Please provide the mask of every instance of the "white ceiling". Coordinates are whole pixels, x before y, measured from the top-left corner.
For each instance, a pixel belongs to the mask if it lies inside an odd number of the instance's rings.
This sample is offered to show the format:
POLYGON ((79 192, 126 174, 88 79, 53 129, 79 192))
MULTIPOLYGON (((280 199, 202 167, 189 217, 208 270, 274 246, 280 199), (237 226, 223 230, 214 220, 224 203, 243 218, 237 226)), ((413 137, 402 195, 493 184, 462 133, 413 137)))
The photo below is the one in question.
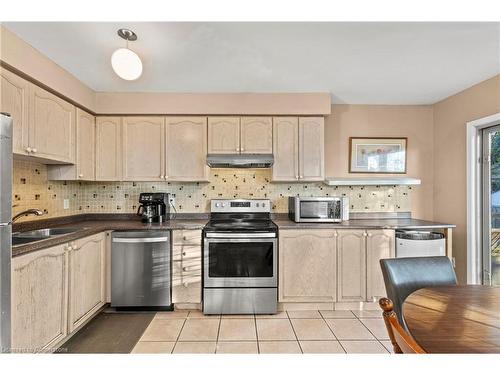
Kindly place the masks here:
POLYGON ((96 23, 17 22, 4 25, 96 91, 226 92, 330 92, 334 103, 365 104, 429 104, 435 102, 500 73, 500 23, 214 23, 96 23), (138 34, 138 40, 129 45, 143 58, 144 74, 136 81, 130 82, 119 79, 111 69, 110 56, 116 48, 124 46, 124 42, 115 34, 119 27, 129 27, 138 34))

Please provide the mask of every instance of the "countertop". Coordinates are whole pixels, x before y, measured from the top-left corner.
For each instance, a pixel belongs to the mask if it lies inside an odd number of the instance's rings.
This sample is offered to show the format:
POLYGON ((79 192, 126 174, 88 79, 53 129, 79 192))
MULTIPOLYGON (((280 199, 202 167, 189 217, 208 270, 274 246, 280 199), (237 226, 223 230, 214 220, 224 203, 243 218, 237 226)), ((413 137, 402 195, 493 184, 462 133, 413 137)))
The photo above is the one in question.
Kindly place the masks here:
POLYGON ((456 225, 416 219, 402 218, 386 219, 353 219, 339 223, 297 223, 287 218, 275 218, 273 221, 278 225, 279 229, 398 229, 417 230, 434 229, 453 228, 457 226, 456 225))
MULTIPOLYGON (((43 228, 66 227, 79 228, 75 232, 12 247, 12 256, 14 257, 61 244, 105 231, 118 230, 199 230, 203 228, 208 220, 208 216, 198 215, 184 216, 173 219, 160 224, 144 224, 135 215, 117 214, 88 214, 19 223, 14 226, 14 232, 25 231, 43 228)), ((454 228, 455 225, 415 219, 402 218, 384 219, 353 219, 339 223, 296 223, 281 215, 278 217, 274 217, 273 221, 278 225, 279 229, 410 229, 416 230, 454 228)))
POLYGON ((172 219, 160 224, 146 224, 141 222, 138 218, 128 215, 116 215, 116 220, 110 215, 88 215, 77 215, 64 218, 43 220, 17 224, 14 228, 14 232, 54 227, 61 228, 65 227, 80 228, 72 233, 58 236, 12 247, 12 256, 14 257, 61 244, 81 238, 106 231, 115 230, 191 230, 202 229, 208 221, 207 219, 187 218, 172 219))

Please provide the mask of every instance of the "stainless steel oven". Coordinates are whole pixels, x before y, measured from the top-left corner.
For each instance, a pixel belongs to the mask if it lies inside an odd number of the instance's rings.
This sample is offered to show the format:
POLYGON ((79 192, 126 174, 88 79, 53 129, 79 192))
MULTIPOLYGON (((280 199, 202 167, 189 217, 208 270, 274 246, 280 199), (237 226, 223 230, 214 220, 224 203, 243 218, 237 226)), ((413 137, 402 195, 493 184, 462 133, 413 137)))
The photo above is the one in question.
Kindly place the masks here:
POLYGON ((271 314, 277 312, 277 268, 278 256, 277 227, 270 217, 270 200, 247 200, 239 199, 237 200, 212 200, 210 221, 203 230, 203 313, 208 314, 271 314))
POLYGON ((289 207, 289 218, 296 222, 340 222, 345 220, 349 220, 349 202, 347 197, 303 197, 293 196, 295 197, 289 197, 288 209, 289 207))

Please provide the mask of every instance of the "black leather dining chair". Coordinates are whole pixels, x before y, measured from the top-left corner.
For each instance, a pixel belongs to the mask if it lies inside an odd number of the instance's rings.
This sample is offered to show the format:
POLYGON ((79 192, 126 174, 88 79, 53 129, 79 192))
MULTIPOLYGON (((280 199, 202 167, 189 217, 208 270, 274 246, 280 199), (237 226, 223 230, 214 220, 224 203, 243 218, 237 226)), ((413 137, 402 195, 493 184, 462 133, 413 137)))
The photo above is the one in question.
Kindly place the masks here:
POLYGON ((416 257, 385 259, 380 260, 383 275, 388 298, 393 302, 394 310, 402 327, 408 332, 408 329, 403 317, 402 310, 403 303, 408 296, 415 291, 422 288, 436 286, 457 284, 457 281, 453 266, 449 258, 445 256, 434 256, 432 257, 416 257))

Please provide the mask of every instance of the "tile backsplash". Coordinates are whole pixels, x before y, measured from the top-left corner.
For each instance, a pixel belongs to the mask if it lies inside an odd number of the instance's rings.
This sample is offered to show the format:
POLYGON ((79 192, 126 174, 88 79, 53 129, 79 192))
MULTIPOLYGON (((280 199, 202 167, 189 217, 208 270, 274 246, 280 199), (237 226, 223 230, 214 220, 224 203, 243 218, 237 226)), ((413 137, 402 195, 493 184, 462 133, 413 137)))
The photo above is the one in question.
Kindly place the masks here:
MULTIPOLYGON (((171 182, 109 182, 47 181, 47 167, 42 164, 24 160, 14 160, 13 198, 14 214, 31 207, 45 210, 46 214, 40 218, 63 216, 85 213, 132 213, 137 211, 139 193, 153 191, 175 193, 177 212, 194 213, 208 212, 210 199, 217 198, 269 198, 273 203, 273 212, 287 213, 287 197, 291 195, 312 196, 349 196, 351 212, 398 212, 411 211, 411 186, 327 186, 320 182, 308 183, 271 183, 271 169, 211 169, 210 182, 201 183, 171 182), (69 203, 68 208, 64 210, 64 199, 69 203)), ((21 220, 34 220, 32 216, 21 220)))

